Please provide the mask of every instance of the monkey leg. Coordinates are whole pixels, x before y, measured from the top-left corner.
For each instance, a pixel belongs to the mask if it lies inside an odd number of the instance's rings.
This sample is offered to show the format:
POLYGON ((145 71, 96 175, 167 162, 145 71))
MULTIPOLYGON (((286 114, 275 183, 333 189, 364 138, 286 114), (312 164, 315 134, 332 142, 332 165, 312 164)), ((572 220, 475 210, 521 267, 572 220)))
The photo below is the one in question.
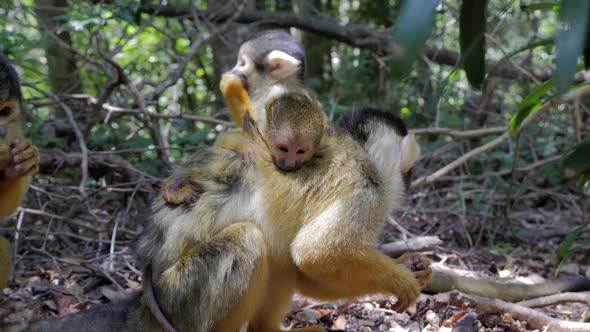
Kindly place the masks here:
POLYGON ((8 276, 11 266, 11 249, 9 241, 4 237, 0 236, 0 291, 6 287, 7 283, 8 276))
POLYGON ((229 226, 202 245, 185 249, 181 258, 159 276, 154 276, 156 297, 166 317, 178 331, 236 331, 253 316, 259 305, 267 277, 266 247, 261 231, 252 223, 237 223, 229 226))
POLYGON ((297 279, 297 286, 299 291, 306 296, 329 300, 342 299, 342 298, 351 299, 366 295, 383 293, 396 295, 398 300, 393 309, 400 311, 405 309, 417 299, 420 293, 420 284, 411 271, 375 249, 368 246, 346 250, 339 250, 335 248, 320 248, 308 245, 299 245, 295 244, 292 248, 293 256, 302 276, 297 279))
POLYGON ((249 113, 256 121, 258 119, 253 109, 248 93, 239 77, 231 72, 223 74, 220 83, 220 89, 226 101, 228 108, 233 119, 236 124, 241 127, 242 125, 244 114, 249 113))
MULTIPOLYGON (((282 331, 281 324, 286 313, 294 293, 295 283, 295 278, 297 271, 296 267, 291 264, 287 265, 274 261, 277 258, 271 258, 270 263, 269 280, 265 290, 265 305, 259 307, 259 310, 248 325, 248 332, 275 332, 282 331)), ((305 328, 291 330, 301 332, 321 332, 326 331, 318 325, 305 328)), ((280 259, 284 261, 289 259, 280 259)))

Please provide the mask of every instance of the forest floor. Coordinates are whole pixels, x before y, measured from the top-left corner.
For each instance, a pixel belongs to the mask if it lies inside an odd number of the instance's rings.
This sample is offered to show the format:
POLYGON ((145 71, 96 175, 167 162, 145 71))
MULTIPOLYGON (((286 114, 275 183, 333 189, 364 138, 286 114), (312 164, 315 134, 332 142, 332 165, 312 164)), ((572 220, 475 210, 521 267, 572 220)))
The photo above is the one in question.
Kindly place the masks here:
MULTIPOLYGON (((103 303, 116 301, 128 293, 141 288, 141 272, 129 247, 132 240, 142 229, 149 217, 149 203, 156 192, 158 180, 142 178, 116 185, 97 184, 96 189, 87 188, 87 198, 82 200, 76 184, 60 184, 56 178, 43 177, 33 185, 23 209, 0 229, 0 234, 10 238, 14 244, 16 255, 12 280, 0 298, 0 321, 9 322, 70 314, 103 303)), ((575 199, 563 193, 552 193, 515 204, 509 216, 520 225, 507 226, 491 202, 483 209, 469 208, 474 202, 464 198, 458 201, 456 193, 461 188, 449 187, 447 194, 433 195, 426 189, 413 194, 410 207, 390 219, 380 239, 383 244, 424 235, 437 235, 443 242, 424 251, 432 260, 449 267, 473 271, 482 277, 508 279, 517 277, 532 280, 554 277, 559 261, 557 254, 559 244, 582 212, 572 207, 575 199)), ((417 303, 404 313, 396 313, 390 309, 396 297, 377 297, 362 299, 354 303, 324 303, 296 296, 284 324, 291 328, 320 323, 330 331, 535 331, 526 322, 514 318, 510 312, 485 313, 451 301, 449 293, 433 295, 423 294, 417 303)), ((578 322, 589 316, 589 303, 572 302, 534 309, 551 317, 578 322)), ((570 258, 560 272, 560 276, 571 275, 590 277, 589 257, 580 254, 570 258)))

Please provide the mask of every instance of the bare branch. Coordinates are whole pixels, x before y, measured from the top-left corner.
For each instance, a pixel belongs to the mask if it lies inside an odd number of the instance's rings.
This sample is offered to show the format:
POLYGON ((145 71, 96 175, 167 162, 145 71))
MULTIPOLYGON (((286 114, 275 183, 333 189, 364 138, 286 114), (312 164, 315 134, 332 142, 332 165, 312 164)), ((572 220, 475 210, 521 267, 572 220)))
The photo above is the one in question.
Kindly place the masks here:
POLYGON ((411 187, 415 188, 433 183, 443 176, 447 174, 472 158, 483 153, 494 149, 502 144, 514 135, 517 136, 526 128, 533 123, 537 121, 538 118, 560 103, 571 102, 580 96, 590 92, 590 85, 584 86, 569 92, 558 99, 559 97, 554 98, 544 104, 535 111, 527 116, 523 121, 515 133, 511 133, 509 129, 506 129, 502 135, 491 141, 464 154, 464 155, 430 175, 424 176, 413 181, 411 187))
POLYGON ((74 118, 72 110, 56 95, 50 92, 41 89, 31 84, 23 83, 23 84, 52 99, 65 111, 70 125, 73 129, 79 144, 82 155, 81 167, 82 171, 82 178, 79 185, 79 190, 82 197, 86 197, 86 193, 85 186, 88 179, 88 151, 85 139, 79 127, 74 118))
POLYGON ((455 138, 474 138, 492 135, 500 134, 505 131, 505 127, 493 127, 491 128, 485 128, 473 130, 460 131, 449 128, 423 128, 410 130, 410 133, 417 135, 442 135, 449 136, 455 138))
MULTIPOLYGON (((292 13, 270 12, 245 9, 235 19, 235 23, 250 24, 256 24, 268 27, 283 28, 296 28, 307 31, 356 47, 369 50, 379 55, 397 57, 401 54, 401 47, 395 43, 389 30, 377 30, 361 25, 351 23, 343 24, 334 20, 325 18, 296 16, 292 13)), ((524 65, 517 66, 509 61, 497 63, 491 62, 486 63, 487 71, 493 75, 513 80, 517 79, 527 81, 534 77, 537 81, 545 81, 551 78, 552 72, 550 68, 540 69, 524 65)), ((187 7, 168 5, 163 6, 155 5, 143 5, 139 10, 144 13, 173 18, 193 19, 191 9, 187 7)), ((458 53, 448 50, 430 46, 426 46, 423 52, 424 56, 434 62, 445 65, 460 67, 458 53)), ((221 12, 196 11, 196 18, 209 20, 218 23, 224 22, 233 17, 234 12, 230 11, 221 12)), ((586 79, 582 75, 578 75, 574 81, 581 82, 586 79)))

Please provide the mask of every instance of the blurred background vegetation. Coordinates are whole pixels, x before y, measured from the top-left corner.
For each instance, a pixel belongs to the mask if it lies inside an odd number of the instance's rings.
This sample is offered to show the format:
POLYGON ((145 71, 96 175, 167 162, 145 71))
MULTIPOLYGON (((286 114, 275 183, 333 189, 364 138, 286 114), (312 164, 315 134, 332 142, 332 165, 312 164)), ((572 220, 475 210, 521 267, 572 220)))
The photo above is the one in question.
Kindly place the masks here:
MULTIPOLYGON (((589 1, 409 0, 294 0, 192 1, 108 0, 98 1, 38 0, 0 0, 0 51, 13 61, 22 77, 27 111, 26 131, 42 152, 41 174, 36 181, 21 213, 31 220, 20 230, 29 235, 27 245, 45 246, 46 237, 27 225, 44 225, 58 236, 56 248, 85 256, 113 257, 140 229, 155 189, 172 165, 187 159, 196 145, 212 143, 218 133, 232 126, 217 87, 220 74, 234 65, 239 44, 255 32, 273 28, 287 29, 301 40, 307 52, 308 69, 305 82, 318 93, 326 111, 334 121, 353 106, 372 105, 399 113, 418 136, 423 149, 407 209, 390 224, 411 229, 401 236, 435 232, 448 243, 464 249, 486 246, 507 254, 524 242, 559 254, 555 264, 572 255, 588 260, 588 178, 590 174, 590 126, 584 57, 590 50, 586 42, 589 1), (101 239, 82 245, 59 238, 73 229, 75 234, 101 239), (445 172, 425 178, 440 169, 445 172)), ((14 224, 1 230, 14 233, 14 224)))

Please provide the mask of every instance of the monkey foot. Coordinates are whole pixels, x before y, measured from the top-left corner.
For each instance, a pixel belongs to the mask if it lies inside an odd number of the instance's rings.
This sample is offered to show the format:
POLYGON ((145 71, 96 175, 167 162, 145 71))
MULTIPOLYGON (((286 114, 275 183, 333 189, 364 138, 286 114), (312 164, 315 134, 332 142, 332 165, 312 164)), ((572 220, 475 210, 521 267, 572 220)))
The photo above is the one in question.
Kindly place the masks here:
POLYGON ((15 139, 13 143, 10 146, 10 150, 9 152, 11 156, 7 166, 4 171, 4 179, 14 179, 19 177, 35 175, 39 169, 40 156, 38 150, 30 141, 22 139, 15 139))
POLYGON ((404 266, 413 272, 420 285, 421 289, 425 287, 430 280, 432 276, 432 270, 430 267, 431 261, 424 256, 414 253, 406 253, 397 259, 398 263, 404 266))
POLYGON ((192 186, 186 179, 184 176, 173 176, 173 177, 165 181, 162 187, 161 193, 162 197, 168 204, 177 205, 184 205, 188 206, 193 204, 199 199, 196 196, 192 186))

